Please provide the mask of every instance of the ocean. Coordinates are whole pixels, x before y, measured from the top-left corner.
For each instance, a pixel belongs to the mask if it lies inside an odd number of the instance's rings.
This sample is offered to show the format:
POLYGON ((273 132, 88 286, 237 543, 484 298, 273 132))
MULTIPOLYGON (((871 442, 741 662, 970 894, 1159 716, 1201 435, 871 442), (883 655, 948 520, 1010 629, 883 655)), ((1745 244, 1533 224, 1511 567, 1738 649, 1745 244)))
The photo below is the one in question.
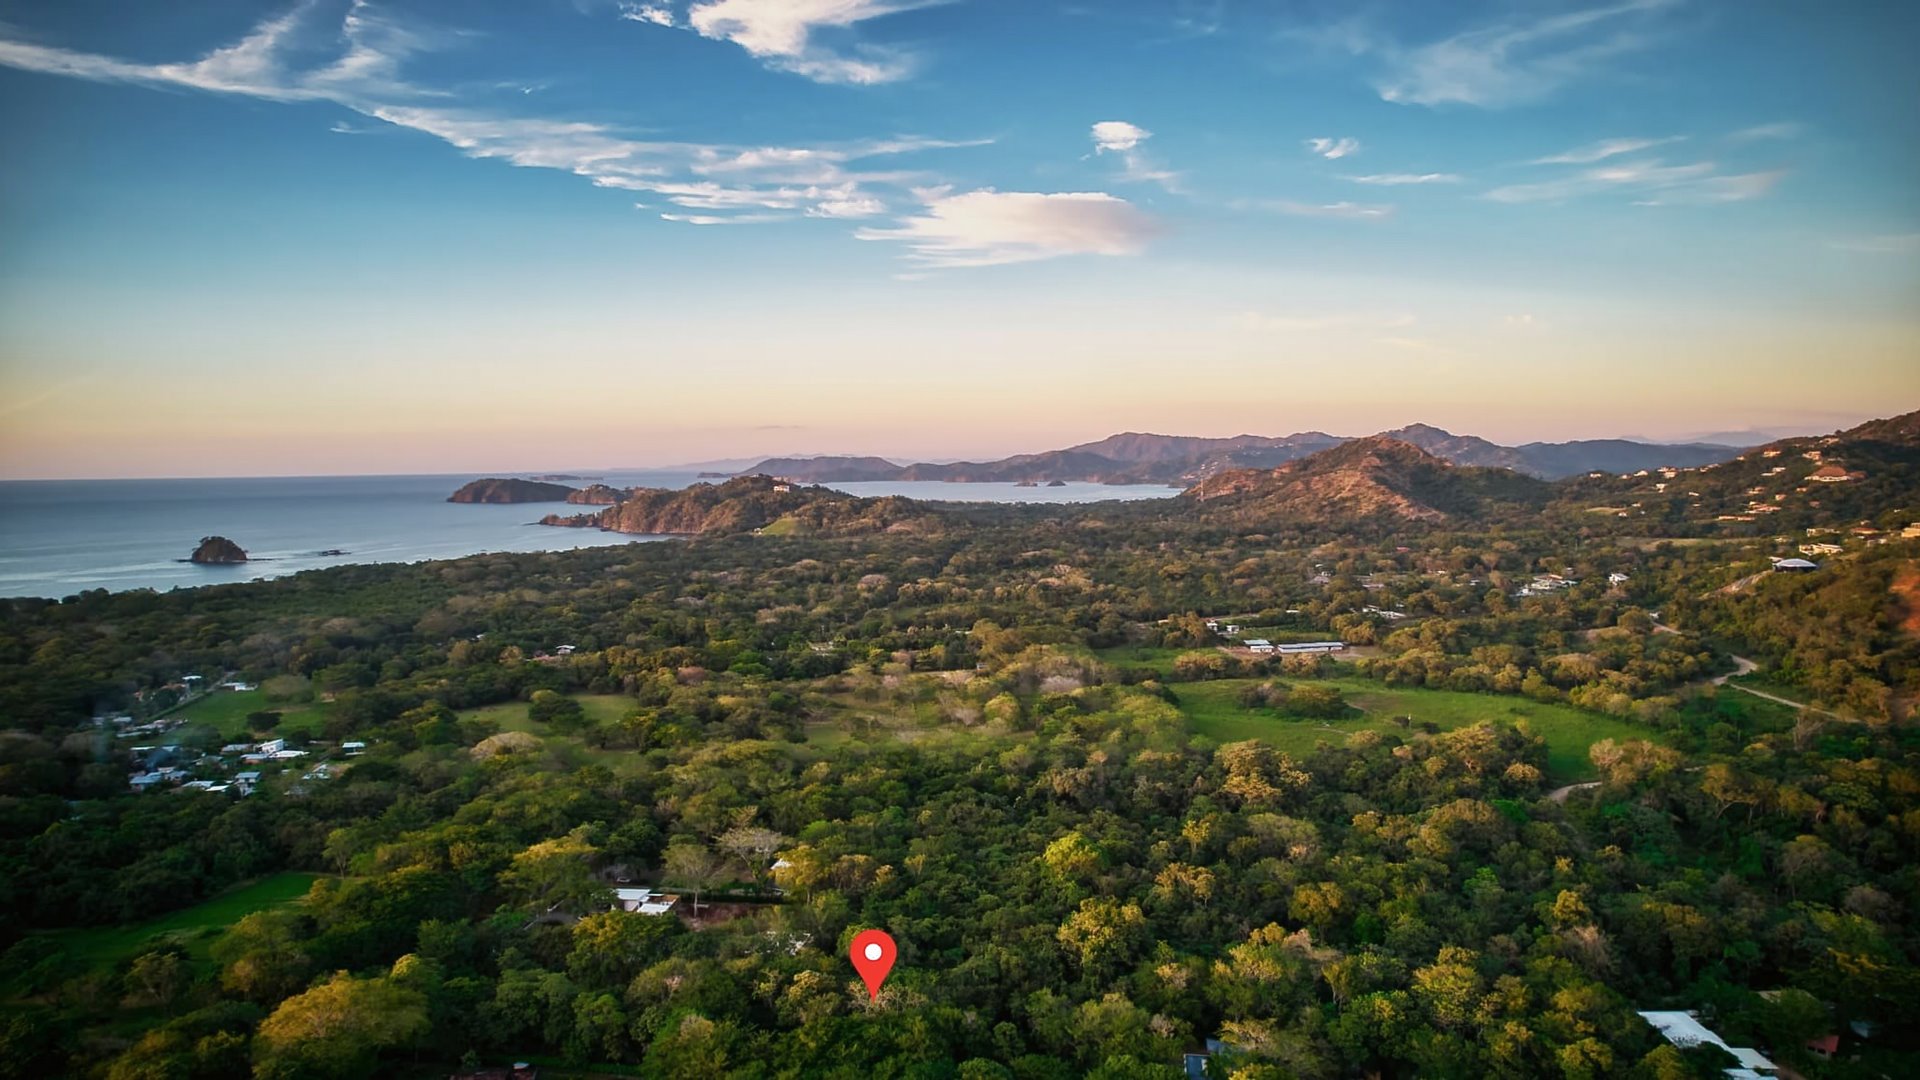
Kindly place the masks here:
MULTIPOLYGON (((475 475, 62 481, 0 481, 0 596, 64 597, 85 590, 169 589, 275 577, 333 565, 446 559, 488 552, 561 550, 660 539, 533 524, 544 514, 572 509, 560 504, 453 504, 445 498, 475 475), (185 562, 203 536, 224 535, 248 551, 251 562, 229 566, 202 566, 185 562)), ((860 496, 898 495, 927 500, 1055 503, 1167 497, 1174 493, 1164 486, 1072 484, 1059 488, 929 482, 832 484, 860 496)), ((611 485, 682 488, 699 481, 692 471, 622 471, 593 474, 611 485)))

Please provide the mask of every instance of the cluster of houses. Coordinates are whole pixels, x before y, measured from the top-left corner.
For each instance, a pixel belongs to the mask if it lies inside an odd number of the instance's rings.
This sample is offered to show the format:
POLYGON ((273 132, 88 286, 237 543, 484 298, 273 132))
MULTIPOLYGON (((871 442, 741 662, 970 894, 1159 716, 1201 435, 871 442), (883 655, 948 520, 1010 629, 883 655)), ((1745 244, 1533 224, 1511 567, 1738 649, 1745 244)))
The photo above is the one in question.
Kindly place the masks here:
MULTIPOLYGON (((162 788, 217 793, 232 792, 245 797, 259 788, 264 774, 262 766, 284 765, 312 756, 309 750, 289 748, 282 737, 264 741, 226 744, 216 754, 204 754, 176 744, 131 747, 136 769, 128 779, 133 791, 144 792, 162 788), (223 774, 218 778, 206 778, 207 773, 223 774)), ((335 778, 341 766, 324 760, 301 774, 302 781, 323 781, 335 778)), ((341 756, 352 758, 366 753, 365 742, 351 741, 340 744, 341 756)))

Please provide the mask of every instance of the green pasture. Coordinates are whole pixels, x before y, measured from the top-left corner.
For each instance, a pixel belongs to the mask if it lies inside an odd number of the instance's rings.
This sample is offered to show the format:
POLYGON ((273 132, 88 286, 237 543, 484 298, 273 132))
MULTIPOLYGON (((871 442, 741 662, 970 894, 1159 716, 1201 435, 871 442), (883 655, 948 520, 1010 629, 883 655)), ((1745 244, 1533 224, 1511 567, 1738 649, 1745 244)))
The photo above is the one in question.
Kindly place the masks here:
POLYGON ((190 724, 210 727, 218 731, 222 738, 230 741, 238 739, 248 731, 246 717, 253 712, 272 711, 281 713, 281 721, 272 730, 273 735, 299 734, 313 737, 320 733, 326 718, 326 705, 316 703, 294 704, 277 704, 270 702, 264 692, 258 689, 250 691, 217 690, 176 711, 172 716, 186 721, 190 724))
POLYGON ((1589 747, 1602 739, 1662 741, 1661 733, 1645 726, 1560 705, 1541 703, 1520 697, 1410 688, 1391 688, 1375 682, 1353 679, 1329 680, 1361 714, 1334 721, 1295 719, 1267 709, 1249 710, 1238 702, 1241 691, 1259 680, 1244 679, 1174 684, 1172 688, 1195 731, 1222 742, 1259 739, 1288 752, 1304 755, 1321 742, 1338 743, 1354 731, 1370 730, 1403 735, 1429 721, 1445 731, 1487 721, 1509 724, 1525 720, 1531 731, 1547 740, 1549 778, 1559 784, 1591 778, 1595 773, 1587 757, 1589 747), (1412 717, 1410 728, 1399 727, 1394 717, 1412 717))

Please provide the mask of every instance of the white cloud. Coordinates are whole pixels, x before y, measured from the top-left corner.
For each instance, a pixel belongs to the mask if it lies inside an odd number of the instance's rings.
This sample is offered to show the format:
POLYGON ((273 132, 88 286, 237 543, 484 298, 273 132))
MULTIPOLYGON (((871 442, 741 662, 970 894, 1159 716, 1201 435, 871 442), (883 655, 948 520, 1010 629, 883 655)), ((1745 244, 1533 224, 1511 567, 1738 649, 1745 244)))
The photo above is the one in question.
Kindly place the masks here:
POLYGON ((1123 199, 1100 192, 1062 193, 1001 192, 989 188, 956 195, 943 190, 924 192, 925 213, 903 219, 897 228, 863 228, 856 235, 862 239, 905 243, 913 261, 929 267, 974 267, 1035 261, 1073 255, 1129 256, 1139 254, 1159 228, 1151 218, 1123 199))
POLYGON ((659 215, 663 220, 697 226, 719 226, 766 223, 785 219, 782 215, 772 214, 756 214, 721 216, 717 215, 684 214, 664 212, 659 215))
POLYGON ((1152 136, 1151 132, 1126 121, 1101 121, 1092 125, 1091 134, 1097 152, 1113 151, 1122 152, 1131 150, 1152 136))
POLYGON ((1169 191, 1178 192, 1181 175, 1177 172, 1161 168, 1139 148, 1152 136, 1152 132, 1126 121, 1102 121, 1091 125, 1090 134, 1097 154, 1112 152, 1120 156, 1125 166, 1122 178, 1129 181, 1158 183, 1169 191))
POLYGON ((1920 232, 1899 234, 1880 234, 1842 239, 1831 241, 1829 246, 1841 250, 1874 254, 1909 254, 1920 252, 1920 232))
POLYGON ((1557 154, 1532 160, 1529 164, 1589 164, 1612 157, 1685 140, 1685 136, 1670 136, 1658 138, 1618 138, 1598 141, 1557 154))
POLYGON ((1311 204, 1285 200, 1263 204, 1285 213, 1297 216, 1369 221, 1384 220, 1392 215, 1395 207, 1385 204, 1362 204, 1349 201, 1342 201, 1329 204, 1311 204))
POLYGON ((669 8, 661 5, 652 4, 622 3, 620 7, 620 17, 629 21, 642 22, 665 27, 672 27, 676 25, 675 13, 669 8))
POLYGON ((1303 141, 1305 145, 1315 154, 1328 159, 1339 159, 1358 152, 1360 148, 1359 140, 1345 137, 1337 139, 1324 137, 1317 137, 1303 141))
POLYGON ((1367 185, 1388 186, 1419 185, 1441 183, 1460 183, 1464 178, 1460 175, 1448 173, 1428 173, 1420 174, 1398 173, 1358 175, 1344 177, 1350 181, 1367 185))
POLYGON ((1390 72, 1377 88, 1386 101, 1426 105, 1463 104, 1496 108, 1547 96, 1566 83, 1589 75, 1606 61, 1650 45, 1657 14, 1679 0, 1628 0, 1624 2, 1534 18, 1520 18, 1476 28, 1410 50, 1364 43, 1363 50, 1381 52, 1387 55, 1390 72))
POLYGON ((705 38, 734 42, 769 67, 820 82, 866 85, 897 81, 913 73, 917 58, 902 49, 857 42, 845 50, 823 46, 817 38, 821 31, 844 31, 866 21, 942 3, 949 0, 698 0, 687 9, 685 25, 705 38))
MULTIPOLYGON (((503 112, 456 103, 451 93, 407 83, 400 72, 408 56, 458 41, 459 37, 396 24, 355 0, 337 27, 321 25, 309 3, 262 23, 238 42, 186 63, 145 64, 0 38, 0 66, 106 82, 182 87, 267 100, 330 102, 358 114, 444 141, 471 157, 575 174, 600 187, 654 194, 688 214, 671 213, 667 218, 697 225, 787 217, 844 218, 873 217, 886 211, 888 196, 899 198, 934 179, 916 171, 870 168, 872 159, 928 150, 981 144, 910 137, 808 146, 745 146, 636 139, 607 124, 503 112)), ((347 134, 390 129, 336 122, 331 129, 347 134)))

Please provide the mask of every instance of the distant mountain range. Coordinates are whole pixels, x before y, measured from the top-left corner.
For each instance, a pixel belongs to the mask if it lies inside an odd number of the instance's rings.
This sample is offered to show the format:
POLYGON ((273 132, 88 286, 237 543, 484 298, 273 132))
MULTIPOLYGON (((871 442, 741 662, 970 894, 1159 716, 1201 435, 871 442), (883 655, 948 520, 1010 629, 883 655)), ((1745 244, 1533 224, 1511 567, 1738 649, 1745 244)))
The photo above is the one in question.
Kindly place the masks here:
MULTIPOLYGON (((1188 487, 1235 469, 1270 469, 1355 440, 1316 431, 1281 436, 1244 435, 1212 438, 1129 432, 1059 450, 1020 455, 987 462, 921 463, 902 465, 880 457, 825 456, 769 458, 740 471, 740 475, 763 474, 812 483, 917 481, 1045 483, 1165 484, 1188 487)), ((1664 466, 1687 467, 1727 460, 1739 454, 1740 447, 1706 443, 1658 444, 1619 439, 1537 442, 1511 447, 1420 423, 1375 435, 1408 444, 1457 465, 1508 469, 1541 479, 1557 479, 1595 471, 1617 473, 1664 466)))
POLYGON ((896 497, 862 498, 801 482, 805 471, 863 479, 1039 480, 1050 475, 1099 480, 1175 475, 1186 490, 1177 498, 1128 505, 1133 514, 1173 513, 1232 527, 1267 527, 1275 523, 1319 524, 1520 522, 1545 514, 1596 524, 1628 517, 1636 528, 1795 531, 1897 516, 1910 522, 1920 486, 1920 411, 1869 422, 1829 435, 1786 439, 1748 450, 1704 445, 1665 446, 1613 439, 1506 447, 1421 424, 1352 440, 1314 432, 1276 438, 1200 439, 1129 433, 1059 451, 991 462, 903 466, 875 457, 789 458, 764 460, 752 475, 681 489, 574 487, 498 477, 472 482, 453 495, 453 502, 566 502, 604 507, 585 513, 548 515, 541 523, 661 536, 740 533, 833 536, 940 530, 951 518, 939 504, 896 497), (1573 471, 1580 474, 1552 481, 1529 473, 1573 471))

